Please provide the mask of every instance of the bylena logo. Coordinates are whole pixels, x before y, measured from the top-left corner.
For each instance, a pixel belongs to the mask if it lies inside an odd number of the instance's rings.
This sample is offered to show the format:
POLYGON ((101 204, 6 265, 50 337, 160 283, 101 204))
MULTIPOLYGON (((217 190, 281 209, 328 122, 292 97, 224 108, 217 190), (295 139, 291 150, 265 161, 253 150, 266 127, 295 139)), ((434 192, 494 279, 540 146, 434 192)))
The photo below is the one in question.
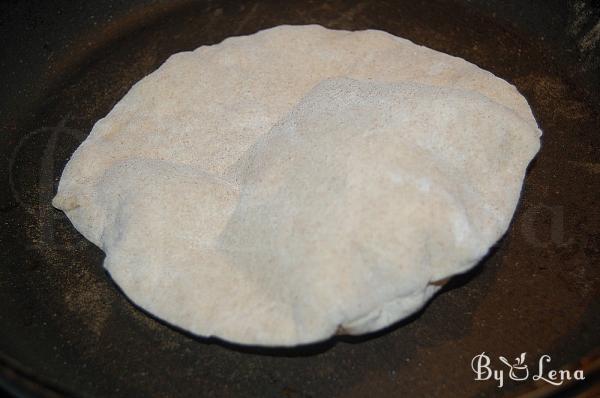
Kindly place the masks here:
POLYGON ((536 369, 532 369, 532 373, 525 363, 526 357, 525 351, 519 356, 514 359, 514 363, 510 363, 504 356, 499 356, 498 359, 504 366, 499 369, 493 369, 491 363, 490 357, 484 352, 474 356, 471 362, 472 369, 475 374, 475 380, 479 381, 490 380, 495 380, 498 384, 498 389, 504 386, 506 377, 515 381, 524 381, 530 378, 534 381, 544 381, 553 385, 558 386, 569 380, 585 380, 584 371, 579 369, 574 371, 549 369, 551 360, 550 356, 545 354, 540 357, 536 369))

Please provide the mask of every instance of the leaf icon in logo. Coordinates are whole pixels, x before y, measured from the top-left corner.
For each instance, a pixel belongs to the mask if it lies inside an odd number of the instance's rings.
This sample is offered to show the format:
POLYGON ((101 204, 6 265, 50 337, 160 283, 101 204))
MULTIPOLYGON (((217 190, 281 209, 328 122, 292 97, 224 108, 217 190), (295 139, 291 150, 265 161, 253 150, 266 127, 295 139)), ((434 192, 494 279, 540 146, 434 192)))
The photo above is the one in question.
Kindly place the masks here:
POLYGON ((512 380, 519 381, 525 380, 528 378, 529 374, 527 365, 524 364, 525 360, 526 353, 524 351, 520 356, 515 358, 515 364, 512 366, 504 356, 498 356, 499 360, 509 367, 509 376, 512 380))

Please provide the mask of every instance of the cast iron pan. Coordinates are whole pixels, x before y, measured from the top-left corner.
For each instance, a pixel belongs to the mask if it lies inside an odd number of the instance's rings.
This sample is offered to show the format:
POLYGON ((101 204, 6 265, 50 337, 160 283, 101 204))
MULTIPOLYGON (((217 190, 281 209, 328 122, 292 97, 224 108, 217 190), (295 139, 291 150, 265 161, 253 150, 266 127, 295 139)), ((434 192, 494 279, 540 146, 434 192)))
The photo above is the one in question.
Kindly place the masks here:
POLYGON ((594 382, 595 357, 600 341, 600 216, 598 211, 600 186, 599 118, 600 100, 600 5, 593 1, 373 1, 289 2, 266 1, 233 2, 135 1, 1 3, 1 171, 0 362, 1 385, 20 396, 137 397, 236 397, 515 396, 533 390, 546 395, 548 385, 507 380, 501 389, 492 381, 475 381, 470 359, 485 351, 500 369, 499 354, 511 359, 525 351, 527 365, 535 368, 542 354, 551 355, 551 367, 586 366, 588 387, 594 382), (101 268, 103 253, 77 233, 65 216, 50 205, 63 166, 97 119, 102 118, 136 81, 155 69, 171 54, 284 23, 291 24, 317 23, 332 28, 355 29, 377 28, 470 61, 515 84, 528 100, 544 133, 542 150, 529 169, 518 210, 508 232, 476 270, 453 279, 423 312, 382 332, 359 338, 340 338, 291 350, 270 350, 236 346, 213 339, 196 338, 153 319, 130 303, 101 268))

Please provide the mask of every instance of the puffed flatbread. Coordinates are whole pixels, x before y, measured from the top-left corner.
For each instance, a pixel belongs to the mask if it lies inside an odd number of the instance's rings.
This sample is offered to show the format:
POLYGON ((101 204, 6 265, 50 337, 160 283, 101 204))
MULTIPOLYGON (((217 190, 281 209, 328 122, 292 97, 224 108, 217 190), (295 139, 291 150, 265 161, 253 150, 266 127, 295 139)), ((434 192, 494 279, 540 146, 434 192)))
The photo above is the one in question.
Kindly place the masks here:
POLYGON ((439 282, 474 266, 506 230, 517 203, 527 165, 538 150, 540 133, 528 104, 512 85, 465 61, 376 30, 354 32, 331 30, 315 25, 278 27, 171 56, 159 69, 137 83, 104 119, 99 120, 65 167, 53 205, 65 212, 79 232, 106 252, 105 267, 130 300, 159 318, 199 336, 215 336, 232 342, 270 346, 290 346, 323 340, 336 333, 359 334, 381 329, 417 311, 439 288, 439 282))

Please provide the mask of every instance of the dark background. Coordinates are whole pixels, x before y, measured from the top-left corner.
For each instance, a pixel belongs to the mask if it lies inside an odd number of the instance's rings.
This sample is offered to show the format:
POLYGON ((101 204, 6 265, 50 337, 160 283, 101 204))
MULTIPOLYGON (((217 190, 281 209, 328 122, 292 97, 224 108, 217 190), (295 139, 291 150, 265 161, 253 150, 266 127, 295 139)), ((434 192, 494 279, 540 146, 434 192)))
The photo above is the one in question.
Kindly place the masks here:
POLYGON ((337 2, 220 1, 100 1, 94 2, 40 1, 0 3, 0 185, 0 332, 0 385, 22 396, 241 397, 514 396, 536 388, 533 384, 510 382, 499 390, 492 381, 474 381, 469 361, 480 352, 512 358, 527 351, 527 365, 536 367, 539 356, 550 354, 553 368, 591 364, 597 356, 600 339, 600 215, 598 211, 600 186, 600 4, 596 1, 506 1, 462 0, 337 2), (529 102, 544 133, 542 150, 530 167, 519 208, 507 234, 474 272, 455 278, 423 312, 377 334, 358 338, 340 338, 292 350, 269 350, 239 347, 184 334, 146 315, 129 303, 101 268, 103 253, 75 231, 65 216, 49 206, 63 166, 98 118, 103 117, 137 80, 157 68, 170 54, 284 23, 296 24, 317 23, 337 29, 381 29, 434 49, 465 58, 517 86, 529 102))

